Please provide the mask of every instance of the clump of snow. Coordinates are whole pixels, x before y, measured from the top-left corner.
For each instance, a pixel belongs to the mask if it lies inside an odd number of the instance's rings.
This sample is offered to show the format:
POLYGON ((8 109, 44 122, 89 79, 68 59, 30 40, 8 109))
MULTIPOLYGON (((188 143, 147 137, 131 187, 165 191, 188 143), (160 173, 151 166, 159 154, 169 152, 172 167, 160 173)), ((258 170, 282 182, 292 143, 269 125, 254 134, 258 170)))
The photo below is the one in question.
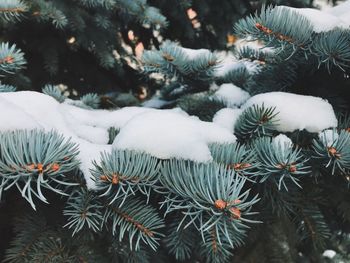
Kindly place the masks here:
POLYGON ((222 84, 219 88, 215 93, 214 95, 220 100, 225 103, 226 106, 229 107, 235 108, 240 106, 247 101, 250 97, 249 93, 236 86, 233 84, 222 84))
POLYGON ((350 15, 350 1, 346 1, 332 8, 325 10, 326 13, 339 17, 340 16, 350 15))
POLYGON ((100 160, 100 152, 108 152, 112 149, 112 145, 107 145, 108 139, 108 128, 113 127, 121 130, 116 140, 114 147, 120 145, 124 148, 139 150, 148 152, 162 158, 171 157, 201 161, 207 161, 212 160, 207 144, 215 142, 235 142, 235 137, 229 131, 213 123, 203 122, 196 117, 191 117, 180 109, 164 110, 136 107, 126 107, 122 109, 113 111, 84 109, 67 103, 60 104, 52 97, 41 93, 29 91, 0 93, 0 131, 10 131, 20 129, 39 129, 48 132, 54 130, 68 138, 79 146, 78 158, 81 163, 80 168, 84 174, 88 188, 94 188, 95 184, 91 177, 90 170, 93 166, 92 160, 100 160))
POLYGON ((200 56, 209 56, 211 54, 210 50, 206 49, 195 49, 185 48, 181 47, 181 50, 186 54, 189 59, 193 60, 199 57, 200 56))
POLYGON ((323 5, 322 8, 323 8, 325 13, 332 15, 336 17, 342 21, 344 28, 344 26, 348 28, 350 27, 350 1, 346 1, 334 7, 330 8, 328 7, 331 5, 323 5))
POLYGON ((301 130, 305 129, 310 132, 318 132, 330 128, 337 127, 337 119, 332 107, 327 100, 317 97, 301 95, 283 92, 271 92, 267 93, 259 94, 250 98, 242 107, 244 109, 254 105, 258 105, 268 107, 275 107, 275 112, 279 114, 275 117, 278 121, 276 124, 276 129, 281 132, 292 132, 296 130, 301 130))
POLYGON ((116 137, 113 146, 120 149, 128 149, 146 152, 160 159, 167 159, 172 158, 187 159, 199 162, 205 162, 212 161, 212 157, 208 145, 215 142, 220 143, 234 143, 236 139, 234 135, 225 129, 218 126, 213 123, 200 121, 197 117, 189 117, 180 112, 172 111, 155 111, 142 114, 132 119, 124 126, 116 137))
POLYGON ((322 255, 323 257, 330 258, 330 259, 334 258, 337 253, 333 250, 325 250, 322 255))
POLYGON ((325 142, 327 147, 331 147, 336 140, 338 139, 339 135, 335 129, 328 129, 319 133, 319 139, 324 142, 325 142))
POLYGON ((280 146, 283 149, 291 148, 293 145, 293 144, 290 138, 283 134, 281 134, 273 138, 273 143, 275 143, 275 144, 280 146))
POLYGON ((313 26, 313 30, 318 33, 321 32, 328 31, 333 29, 336 27, 346 27, 347 25, 341 19, 334 15, 316 9, 308 8, 295 8, 283 6, 279 6, 275 8, 282 9, 289 9, 294 11, 299 14, 304 16, 305 17, 310 21, 313 26))
POLYGON ((216 112, 216 113, 213 118, 213 123, 214 123, 222 127, 228 129, 232 134, 234 131, 235 124, 239 116, 242 112, 244 110, 240 109, 224 108, 216 112))

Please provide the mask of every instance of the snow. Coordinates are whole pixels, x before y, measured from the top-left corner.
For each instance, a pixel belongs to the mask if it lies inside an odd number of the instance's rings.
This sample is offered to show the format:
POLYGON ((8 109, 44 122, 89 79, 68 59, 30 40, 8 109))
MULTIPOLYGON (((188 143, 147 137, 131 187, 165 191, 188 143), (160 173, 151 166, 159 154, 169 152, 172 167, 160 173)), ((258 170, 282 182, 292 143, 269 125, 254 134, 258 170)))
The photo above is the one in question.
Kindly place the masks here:
POLYGON ((336 140, 338 139, 339 135, 335 129, 328 129, 319 133, 319 139, 325 143, 327 147, 331 147, 336 140))
POLYGON ((350 15, 350 1, 346 1, 332 8, 325 10, 326 13, 339 17, 345 16, 346 15, 350 15))
POLYGON ((249 93, 236 86, 233 84, 221 84, 219 88, 215 93, 215 97, 216 97, 223 102, 224 102, 227 107, 232 107, 232 108, 241 106, 241 105, 247 101, 250 97, 249 93))
POLYGON ((211 54, 211 52, 207 49, 195 49, 185 48, 181 47, 181 50, 186 54, 188 58, 192 60, 198 57, 199 56, 207 56, 211 54))
POLYGON ((293 144, 290 138, 283 134, 281 134, 273 138, 273 143, 274 143, 283 149, 290 148, 294 145, 293 144))
MULTIPOLYGON (((275 8, 282 9, 287 9, 287 8, 294 11, 299 14, 303 15, 305 17, 310 21, 313 26, 313 30, 318 33, 328 31, 333 29, 337 27, 343 27, 345 28, 349 26, 342 18, 336 15, 332 14, 332 7, 328 12, 322 11, 316 9, 308 8, 295 8, 283 6, 279 6, 275 8)), ((350 14, 350 12, 346 10, 346 14, 343 18, 347 18, 350 14)), ((333 11, 333 12, 337 13, 337 11, 333 11)))
POLYGON ((116 137, 113 146, 119 149, 129 149, 137 151, 147 152, 156 157, 162 159, 178 158, 179 159, 186 159, 198 162, 205 162, 212 161, 212 157, 208 145, 215 142, 220 143, 231 143, 236 141, 235 136, 227 130, 213 123, 200 121, 197 117, 190 117, 182 112, 171 110, 155 110, 155 111, 142 114, 132 119, 124 126, 116 137))
POLYGON ((283 92, 271 92, 267 93, 259 94, 250 98, 242 107, 244 109, 256 104, 257 105, 268 107, 276 107, 275 112, 279 114, 275 117, 278 121, 276 124, 276 129, 281 132, 292 132, 296 130, 301 130, 305 129, 310 132, 319 132, 323 130, 337 126, 337 119, 332 107, 327 100, 317 97, 301 95, 283 92))
POLYGON ((93 189, 95 185, 91 177, 90 170, 93 166, 92 161, 100 159, 101 152, 109 152, 114 147, 118 147, 137 150, 150 153, 159 158, 175 158, 188 159, 200 162, 204 162, 212 160, 208 145, 215 142, 222 143, 235 141, 234 134, 214 123, 200 121, 197 117, 192 117, 180 109, 165 110, 137 107, 126 107, 115 111, 85 109, 66 103, 61 104, 51 97, 41 93, 29 91, 18 92, 0 93, 0 131, 10 131, 18 129, 40 129, 48 132, 54 130, 68 138, 73 142, 79 145, 79 151, 78 158, 81 163, 80 168, 84 174, 88 188, 93 189), (113 146, 108 144, 108 130, 111 126, 121 130, 116 138, 113 146))
POLYGON ((224 108, 223 108, 216 113, 213 118, 213 123, 214 123, 228 130, 232 133, 234 132, 234 127, 237 120, 239 116, 242 112, 244 110, 240 109, 224 108))
POLYGON ((334 258, 337 253, 333 250, 325 250, 322 255, 324 257, 330 258, 330 259, 334 258))

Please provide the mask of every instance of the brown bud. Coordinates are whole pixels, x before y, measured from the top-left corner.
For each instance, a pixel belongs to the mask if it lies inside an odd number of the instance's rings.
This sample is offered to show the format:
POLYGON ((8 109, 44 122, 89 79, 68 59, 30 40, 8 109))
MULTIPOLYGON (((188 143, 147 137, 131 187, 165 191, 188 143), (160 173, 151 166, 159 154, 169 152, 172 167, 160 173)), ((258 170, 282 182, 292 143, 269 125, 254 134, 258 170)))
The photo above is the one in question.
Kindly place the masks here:
POLYGON ((56 163, 53 163, 51 167, 51 170, 55 172, 59 170, 60 169, 60 165, 56 163))
POLYGON ((119 183, 119 178, 115 173, 112 177, 112 184, 116 185, 117 184, 119 183))
POLYGON ((234 219, 240 219, 241 217, 241 211, 236 207, 231 207, 229 210, 231 214, 231 218, 234 219))
POLYGON ((222 210, 226 208, 227 204, 227 202, 223 201, 225 200, 219 199, 215 201, 215 204, 214 204, 216 208, 222 210))
POLYGON ((291 165, 289 168, 289 172, 293 173, 297 171, 297 167, 295 165, 291 165))
POLYGON ((37 169, 39 173, 42 173, 43 171, 43 164, 39 163, 37 165, 37 169))

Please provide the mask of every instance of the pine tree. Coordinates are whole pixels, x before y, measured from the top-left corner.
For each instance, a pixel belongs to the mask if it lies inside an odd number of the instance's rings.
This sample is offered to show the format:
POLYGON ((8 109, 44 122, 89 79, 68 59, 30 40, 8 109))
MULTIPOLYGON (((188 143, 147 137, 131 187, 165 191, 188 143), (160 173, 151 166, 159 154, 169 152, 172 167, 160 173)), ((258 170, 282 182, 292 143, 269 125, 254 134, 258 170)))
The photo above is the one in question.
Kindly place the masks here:
MULTIPOLYGON (((349 228, 350 111, 349 107, 350 35, 346 18, 350 14, 349 1, 327 12, 278 6, 255 5, 260 10, 253 15, 254 5, 242 1, 224 1, 221 9, 211 1, 176 1, 182 9, 172 10, 167 1, 116 1, 112 0, 42 1, 7 0, 0 3, 1 25, 6 40, 0 45, 0 144, 0 232, 3 237, 0 246, 4 253, 4 262, 296 262, 327 262, 331 260, 348 260, 349 228), (115 107, 137 104, 130 96, 119 97, 119 101, 87 91, 80 98, 67 94, 60 84, 65 69, 77 75, 68 83, 73 86, 80 73, 89 86, 114 70, 119 72, 116 78, 108 77, 108 83, 125 80, 139 84, 141 71, 153 97, 145 100, 142 107, 115 107), (139 62, 125 46, 143 42, 148 43, 139 62), (128 26, 141 35, 146 37, 133 43, 128 34, 128 26), (42 64, 51 76, 34 78, 42 64), (152 34, 162 28, 165 41, 156 41, 152 34), (180 36, 178 30, 185 27, 195 35, 180 36), (37 85, 42 89, 42 93, 21 91, 37 85), (336 257, 322 256, 325 249, 337 251, 336 257), (222 9, 222 16, 205 17, 222 9), (29 30, 33 25, 40 28, 35 34, 29 30), (233 31, 227 35, 228 29, 235 20, 233 31), (186 14, 193 19, 179 21, 186 14), (138 63, 137 70, 132 68, 132 62, 138 63)), ((277 1, 301 8, 312 5, 312 1, 277 1)))

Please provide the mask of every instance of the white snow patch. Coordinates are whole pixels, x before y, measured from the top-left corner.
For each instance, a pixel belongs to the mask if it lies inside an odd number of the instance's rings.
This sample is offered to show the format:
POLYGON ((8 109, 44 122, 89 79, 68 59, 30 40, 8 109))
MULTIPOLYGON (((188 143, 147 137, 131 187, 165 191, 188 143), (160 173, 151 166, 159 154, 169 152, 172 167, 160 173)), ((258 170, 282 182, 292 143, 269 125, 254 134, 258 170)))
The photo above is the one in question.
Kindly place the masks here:
POLYGON ((346 24, 341 19, 334 15, 316 9, 308 8, 295 8, 283 6, 279 6, 275 8, 287 9, 285 8, 287 8, 296 12, 305 17, 310 21, 313 26, 313 30, 318 33, 321 32, 328 31, 333 29, 336 27, 346 27, 346 24))
POLYGON ((157 111, 145 113, 135 117, 126 124, 121 130, 115 139, 113 146, 120 149, 128 149, 146 152, 160 159, 167 159, 172 158, 187 159, 199 162, 207 162, 213 160, 208 145, 215 142, 222 143, 229 143, 235 141, 235 136, 225 129, 218 126, 213 123, 200 121, 197 117, 189 117, 179 112, 168 110, 170 111, 157 111))
POLYGON ((214 95, 220 100, 225 103, 226 107, 232 107, 232 108, 241 106, 241 105, 247 101, 250 97, 249 93, 236 86, 233 84, 222 84, 219 88, 215 93, 214 95))
POLYGON ((336 140, 338 139, 339 135, 335 129, 328 129, 319 133, 319 139, 324 142, 325 142, 327 147, 331 147, 336 140))
POLYGON ((254 105, 254 104, 267 107, 276 107, 275 112, 279 114, 275 117, 278 121, 276 125, 277 130, 281 132, 291 132, 297 130, 301 130, 305 129, 310 132, 318 132, 330 128, 337 127, 337 119, 332 107, 327 100, 317 97, 301 95, 283 92, 271 92, 267 93, 259 94, 250 98, 242 107, 244 109, 254 105))
POLYGON ((322 257, 326 257, 331 259, 334 258, 337 253, 333 250, 325 250, 322 255, 324 256, 322 257))
POLYGON ((350 14, 350 1, 346 1, 334 7, 330 8, 324 11, 327 13, 338 17, 346 16, 345 15, 349 16, 350 14))
POLYGON ((181 47, 181 50, 186 54, 188 58, 192 60, 195 59, 200 56, 207 56, 211 54, 210 50, 206 49, 195 49, 185 48, 181 47))
POLYGON ((216 113, 213 118, 213 123, 214 123, 222 127, 228 129, 232 134, 234 131, 235 124, 242 111, 244 110, 240 109, 224 108, 216 112, 216 113))
POLYGON ((293 145, 293 144, 290 138, 283 134, 279 134, 279 135, 273 138, 273 142, 277 145, 281 145, 279 146, 283 149, 291 148, 293 145))

